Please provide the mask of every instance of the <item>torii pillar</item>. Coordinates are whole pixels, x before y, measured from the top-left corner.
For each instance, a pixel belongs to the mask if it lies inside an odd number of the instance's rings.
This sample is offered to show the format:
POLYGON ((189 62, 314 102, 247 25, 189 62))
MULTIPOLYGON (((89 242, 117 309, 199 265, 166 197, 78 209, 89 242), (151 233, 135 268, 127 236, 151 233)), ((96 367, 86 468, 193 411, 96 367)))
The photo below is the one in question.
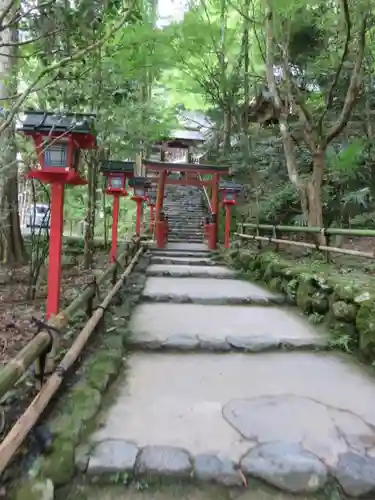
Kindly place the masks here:
POLYGON ((212 209, 211 220, 211 230, 209 239, 208 243, 210 250, 215 250, 216 248, 218 236, 218 232, 219 216, 218 218, 219 210, 219 178, 220 178, 219 174, 213 174, 212 179, 211 205, 212 209))

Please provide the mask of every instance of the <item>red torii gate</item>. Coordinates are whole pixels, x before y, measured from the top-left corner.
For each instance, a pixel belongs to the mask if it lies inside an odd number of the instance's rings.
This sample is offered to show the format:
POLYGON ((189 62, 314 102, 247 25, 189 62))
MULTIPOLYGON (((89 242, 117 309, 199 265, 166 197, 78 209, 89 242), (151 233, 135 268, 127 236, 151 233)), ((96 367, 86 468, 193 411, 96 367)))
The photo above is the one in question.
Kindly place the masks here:
POLYGON ((211 187, 211 207, 210 222, 208 226, 208 236, 209 249, 216 249, 218 230, 219 196, 219 188, 220 176, 229 175, 229 166, 222 166, 206 164, 186 163, 174 163, 146 160, 142 160, 147 174, 153 173, 155 175, 148 178, 157 184, 157 192, 155 210, 155 235, 156 243, 158 248, 164 248, 166 241, 166 222, 163 216, 163 207, 164 193, 166 184, 201 186, 211 187), (169 178, 167 174, 171 172, 181 172, 185 174, 181 179, 169 178), (203 175, 211 175, 209 180, 204 180, 199 177, 203 175))

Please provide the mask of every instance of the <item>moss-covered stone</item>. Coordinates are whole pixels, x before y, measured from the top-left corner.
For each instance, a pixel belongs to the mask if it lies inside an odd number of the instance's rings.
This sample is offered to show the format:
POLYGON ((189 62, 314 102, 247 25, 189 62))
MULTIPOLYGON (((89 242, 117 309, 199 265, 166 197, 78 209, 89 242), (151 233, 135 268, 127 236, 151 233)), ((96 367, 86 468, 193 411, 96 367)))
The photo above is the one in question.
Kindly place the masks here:
POLYGON ((313 313, 317 313, 323 315, 329 310, 329 302, 327 297, 324 293, 320 291, 317 291, 312 295, 311 300, 311 309, 313 313))
POLYGON ((354 324, 340 321, 333 321, 330 326, 330 330, 334 339, 339 338, 345 336, 347 336, 351 338, 353 342, 353 347, 358 347, 358 334, 356 328, 354 324))
POLYGON ((285 285, 284 286, 285 291, 289 303, 294 305, 296 302, 297 291, 299 283, 297 279, 292 279, 288 281, 287 281, 285 285))
POLYGON ((353 301, 354 297, 358 294, 359 290, 359 287, 357 283, 348 281, 350 282, 340 283, 336 283, 334 286, 334 296, 335 300, 342 300, 348 302, 353 301))
POLYGON ((355 304, 346 302, 342 300, 338 301, 332 302, 331 308, 334 318, 340 321, 347 322, 354 322, 357 314, 358 309, 355 304))
POLYGON ((303 279, 299 283, 297 290, 296 297, 296 301, 297 305, 305 314, 309 314, 313 312, 313 296, 316 290, 311 281, 311 280, 304 276, 303 279))
POLYGON ((54 500, 54 487, 53 482, 49 479, 44 480, 32 480, 25 483, 19 488, 14 496, 14 500, 54 500))
POLYGON ((85 367, 86 377, 87 384, 100 392, 103 392, 112 378, 117 374, 121 366, 122 358, 122 347, 118 349, 112 349, 100 352, 94 356, 91 357, 85 367))
POLYGON ((367 356, 373 358, 375 355, 375 302, 369 301, 362 304, 357 314, 356 319, 356 327, 359 334, 359 345, 362 352, 367 356))
POLYGON ((41 459, 39 471, 39 477, 46 479, 49 479, 57 486, 63 485, 69 482, 72 478, 74 474, 74 458, 75 448, 72 441, 57 439, 54 443, 54 449, 52 453, 41 459))
POLYGON ((281 292, 282 290, 282 278, 280 277, 275 277, 273 278, 272 278, 268 285, 271 290, 277 292, 281 292))
POLYGON ((87 384, 80 384, 75 387, 62 399, 55 412, 54 418, 49 422, 48 426, 51 432, 60 439, 77 443, 88 422, 92 420, 97 413, 99 409, 101 401, 101 395, 99 391, 87 384))

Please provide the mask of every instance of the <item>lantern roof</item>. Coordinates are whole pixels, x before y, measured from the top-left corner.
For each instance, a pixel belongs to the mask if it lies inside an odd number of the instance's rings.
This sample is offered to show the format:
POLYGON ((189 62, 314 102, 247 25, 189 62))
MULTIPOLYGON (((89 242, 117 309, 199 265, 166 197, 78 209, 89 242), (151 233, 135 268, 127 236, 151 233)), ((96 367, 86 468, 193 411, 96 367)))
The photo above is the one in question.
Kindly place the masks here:
POLYGON ((123 161, 107 160, 102 162, 101 161, 100 170, 101 172, 106 174, 109 173, 117 173, 132 174, 133 176, 134 170, 134 162, 130 161, 123 161))
POLYGON ((219 190, 221 190, 231 192, 239 192, 241 191, 243 187, 241 184, 235 183, 231 181, 223 181, 219 183, 219 190))
POLYGON ((130 179, 129 180, 129 186, 132 187, 144 187, 146 188, 151 187, 151 183, 149 179, 146 177, 137 176, 130 179))
POLYGON ((95 135, 94 122, 95 115, 91 114, 69 113, 65 113, 38 111, 31 111, 33 110, 24 112, 24 117, 22 121, 22 125, 18 128, 19 131, 30 134, 39 132, 40 133, 58 133, 71 132, 77 134, 86 134, 95 135))

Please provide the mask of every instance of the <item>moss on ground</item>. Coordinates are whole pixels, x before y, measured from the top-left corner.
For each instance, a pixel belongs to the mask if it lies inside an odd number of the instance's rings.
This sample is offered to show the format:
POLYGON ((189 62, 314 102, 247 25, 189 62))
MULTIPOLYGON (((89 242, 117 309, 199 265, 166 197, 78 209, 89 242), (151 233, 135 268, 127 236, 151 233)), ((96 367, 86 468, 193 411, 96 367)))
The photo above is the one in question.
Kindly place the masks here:
POLYGON ((339 493, 335 491, 328 491, 319 496, 296 496, 283 493, 259 484, 252 484, 246 489, 231 489, 203 483, 193 484, 179 483, 177 482, 172 484, 150 485, 146 483, 138 483, 126 488, 122 485, 105 487, 101 488, 97 486, 93 487, 82 485, 77 485, 69 490, 65 489, 58 492, 56 496, 56 500, 297 500, 337 500, 341 500, 339 493))

